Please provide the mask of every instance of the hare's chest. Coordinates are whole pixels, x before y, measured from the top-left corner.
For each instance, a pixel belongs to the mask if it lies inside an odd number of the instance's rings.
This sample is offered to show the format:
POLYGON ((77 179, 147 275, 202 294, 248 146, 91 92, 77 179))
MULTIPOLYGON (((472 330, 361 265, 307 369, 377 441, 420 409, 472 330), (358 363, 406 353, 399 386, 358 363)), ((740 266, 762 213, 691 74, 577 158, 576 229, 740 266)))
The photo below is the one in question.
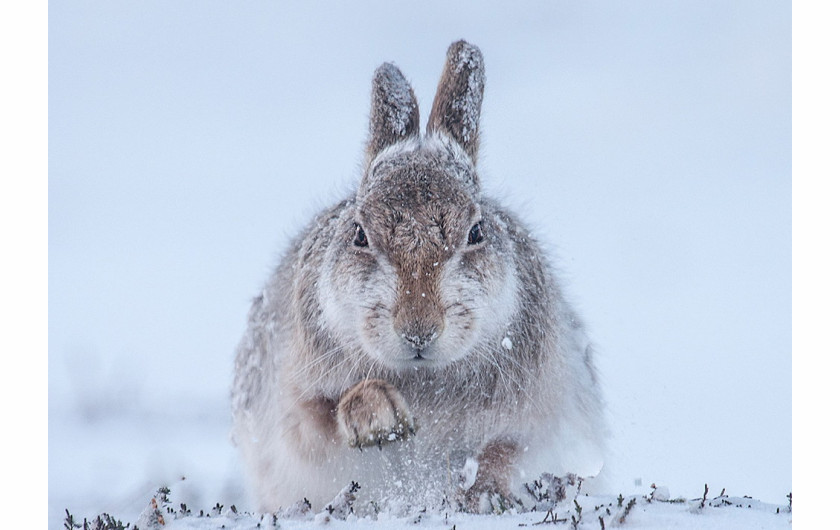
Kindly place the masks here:
POLYGON ((411 388, 404 391, 404 397, 413 414, 417 428, 417 436, 439 446, 457 450, 471 451, 482 445, 488 438, 492 438, 499 423, 498 415, 489 400, 460 391, 444 385, 427 384, 418 388, 411 388))

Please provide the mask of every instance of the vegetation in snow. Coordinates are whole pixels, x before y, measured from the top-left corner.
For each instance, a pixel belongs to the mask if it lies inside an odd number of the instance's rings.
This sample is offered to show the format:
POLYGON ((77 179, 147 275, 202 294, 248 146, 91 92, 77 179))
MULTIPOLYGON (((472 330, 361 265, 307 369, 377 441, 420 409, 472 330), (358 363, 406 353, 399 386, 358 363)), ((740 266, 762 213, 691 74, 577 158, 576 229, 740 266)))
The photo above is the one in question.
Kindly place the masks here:
POLYGON ((709 497, 709 486, 705 484, 703 496, 694 499, 670 498, 667 488, 652 483, 650 494, 625 497, 621 494, 615 496, 591 495, 581 491, 584 480, 572 475, 558 477, 544 472, 538 479, 523 484, 520 490, 521 496, 512 501, 499 497, 486 499, 490 514, 468 514, 445 502, 438 507, 417 507, 406 513, 395 514, 379 510, 376 505, 361 510, 356 505, 356 493, 362 486, 354 481, 342 488, 332 501, 318 510, 306 499, 268 514, 242 512, 233 505, 227 507, 219 503, 208 510, 193 511, 184 502, 177 505, 171 500, 172 491, 166 487, 159 488, 135 523, 126 524, 105 513, 90 519, 79 519, 66 510, 64 530, 165 530, 169 529, 228 530, 292 528, 311 528, 333 525, 338 527, 411 528, 421 524, 450 529, 487 528, 520 528, 550 525, 560 528, 583 529, 602 529, 629 526, 642 526, 646 528, 711 528, 728 527, 751 528, 788 528, 792 520, 792 494, 788 495, 788 506, 767 504, 747 496, 728 496, 724 489, 715 497, 709 497))

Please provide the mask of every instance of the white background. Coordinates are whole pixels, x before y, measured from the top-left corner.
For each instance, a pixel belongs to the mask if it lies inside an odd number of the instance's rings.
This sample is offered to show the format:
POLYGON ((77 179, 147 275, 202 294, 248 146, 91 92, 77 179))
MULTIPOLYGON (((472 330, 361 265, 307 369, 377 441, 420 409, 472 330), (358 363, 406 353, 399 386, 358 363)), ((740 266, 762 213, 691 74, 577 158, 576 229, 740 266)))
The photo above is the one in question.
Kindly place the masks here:
POLYGON ((463 37, 483 49, 487 69, 481 167, 486 189, 520 211, 547 245, 596 343, 613 432, 615 491, 646 490, 651 481, 669 486, 673 495, 701 496, 704 485, 781 504, 791 489, 791 27, 790 2, 616 2, 499 4, 393 3, 293 5, 274 2, 99 2, 51 3, 49 37, 49 506, 52 528, 66 507, 82 516, 109 510, 132 522, 154 488, 185 476, 197 503, 244 503, 235 453, 227 441, 228 396, 233 356, 251 297, 257 293, 285 244, 318 209, 341 197, 355 183, 365 135, 371 72, 383 61, 395 61, 411 81, 426 116, 449 42, 463 37))

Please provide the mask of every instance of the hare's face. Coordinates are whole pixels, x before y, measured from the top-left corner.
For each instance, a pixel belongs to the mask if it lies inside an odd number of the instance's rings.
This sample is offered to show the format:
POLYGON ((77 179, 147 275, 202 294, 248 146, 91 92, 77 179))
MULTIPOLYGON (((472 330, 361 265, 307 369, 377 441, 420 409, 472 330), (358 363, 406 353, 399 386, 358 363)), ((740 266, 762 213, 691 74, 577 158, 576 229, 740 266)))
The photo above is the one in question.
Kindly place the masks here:
POLYGON ((442 150, 423 146, 378 159, 372 166, 357 197, 352 220, 345 226, 336 259, 340 265, 331 281, 337 299, 334 305, 345 318, 355 322, 348 330, 355 334, 366 354, 389 367, 399 369, 415 366, 441 366, 462 358, 472 350, 486 327, 497 325, 498 303, 512 298, 513 276, 506 259, 499 255, 498 227, 482 218, 481 206, 469 182, 474 182, 472 164, 442 150))
POLYGON ((385 63, 374 74, 366 169, 354 202, 332 226, 339 226, 329 250, 327 285, 320 285, 322 307, 330 326, 352 341, 370 357, 392 368, 444 365, 466 357, 480 340, 492 340, 513 310, 516 288, 512 248, 500 220, 483 211, 475 169, 479 140, 478 126, 484 83, 483 59, 478 49, 461 40, 450 47, 424 136, 419 129, 419 112, 413 90, 396 66, 385 63))

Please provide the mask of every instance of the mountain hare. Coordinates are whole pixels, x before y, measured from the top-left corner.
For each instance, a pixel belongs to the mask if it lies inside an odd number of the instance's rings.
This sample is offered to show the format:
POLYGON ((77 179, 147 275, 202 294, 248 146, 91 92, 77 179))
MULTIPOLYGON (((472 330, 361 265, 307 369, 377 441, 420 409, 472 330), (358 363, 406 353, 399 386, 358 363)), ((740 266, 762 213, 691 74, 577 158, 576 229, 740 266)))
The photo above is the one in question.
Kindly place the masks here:
POLYGON ((522 466, 542 448, 551 450, 552 462, 564 464, 562 450, 575 441, 580 447, 601 447, 602 404, 590 346, 578 317, 565 300, 540 247, 515 215, 482 193, 476 167, 479 145, 479 118, 485 79, 482 52, 461 40, 450 46, 425 133, 421 134, 418 106, 412 89, 396 65, 385 63, 373 75, 369 137, 361 180, 356 193, 320 214, 294 241, 250 310, 247 330, 237 352, 233 390, 234 441, 240 448, 260 510, 273 511, 307 497, 318 509, 352 480, 362 485, 359 494, 379 505, 438 506, 445 500, 469 511, 486 509, 488 495, 508 496, 522 466))

